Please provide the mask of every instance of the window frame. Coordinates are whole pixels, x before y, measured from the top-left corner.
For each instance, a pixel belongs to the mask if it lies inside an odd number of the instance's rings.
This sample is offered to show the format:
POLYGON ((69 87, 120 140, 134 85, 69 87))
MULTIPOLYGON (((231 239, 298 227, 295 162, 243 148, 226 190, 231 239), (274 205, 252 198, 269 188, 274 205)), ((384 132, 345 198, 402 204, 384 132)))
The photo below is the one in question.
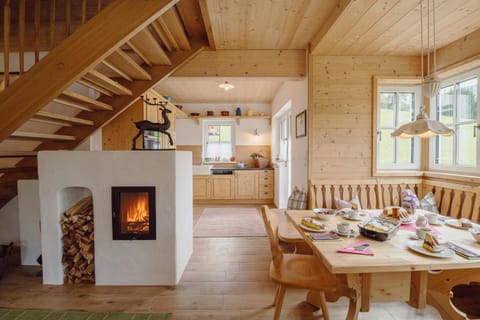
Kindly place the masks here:
MULTIPOLYGON (((480 122, 480 68, 467 71, 442 80, 441 84, 441 88, 453 85, 458 85, 459 83, 468 81, 477 78, 477 117, 476 121, 477 125, 477 129, 476 133, 477 137, 476 154, 476 165, 471 167, 454 164, 452 165, 436 164, 436 156, 437 138, 431 138, 429 142, 429 153, 428 168, 432 171, 449 173, 447 172, 479 175, 480 167, 480 143, 478 125, 480 122)), ((437 109, 437 97, 433 97, 430 104, 434 107, 429 109, 429 115, 431 119, 437 119, 436 115, 437 109)), ((453 157, 455 162, 458 157, 458 137, 456 132, 453 138, 455 139, 453 157)), ((453 127, 455 131, 456 124, 458 125, 456 109, 454 111, 454 118, 453 127)), ((457 96, 455 94, 455 104, 457 100, 457 96)))
POLYGON ((207 162, 228 162, 230 158, 224 159, 222 158, 218 160, 215 160, 215 157, 209 157, 206 153, 208 141, 208 125, 223 126, 231 126, 231 155, 230 157, 235 155, 236 135, 235 136, 236 130, 236 124, 235 120, 224 120, 218 119, 216 120, 204 120, 202 124, 202 161, 206 161, 205 158, 212 158, 207 162))
MULTIPOLYGON (((421 81, 418 77, 392 78, 374 77, 373 108, 374 106, 373 115, 372 148, 372 176, 377 176, 388 175, 393 172, 417 171, 421 170, 422 162, 422 143, 420 138, 414 138, 413 159, 413 163, 392 163, 384 164, 380 163, 380 156, 379 133, 381 127, 379 123, 380 119, 380 94, 383 92, 415 92, 414 118, 417 115, 422 102, 421 81)), ((393 138, 397 139, 401 138, 393 138)))

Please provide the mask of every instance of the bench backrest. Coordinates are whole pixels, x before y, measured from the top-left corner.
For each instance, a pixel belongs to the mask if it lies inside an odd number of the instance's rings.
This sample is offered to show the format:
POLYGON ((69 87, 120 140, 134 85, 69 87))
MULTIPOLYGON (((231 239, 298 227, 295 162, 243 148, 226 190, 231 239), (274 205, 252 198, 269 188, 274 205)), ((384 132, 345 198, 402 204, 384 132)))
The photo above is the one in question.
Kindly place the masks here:
POLYGON ((475 222, 480 222, 480 186, 474 183, 452 182, 444 181, 436 179, 429 179, 422 177, 408 177, 404 178, 394 177, 384 177, 375 179, 343 180, 318 180, 309 182, 309 208, 315 208, 319 207, 328 208, 335 208, 335 198, 349 200, 358 195, 362 207, 367 209, 378 208, 383 208, 387 206, 400 206, 402 197, 402 192, 407 189, 413 190, 421 200, 429 191, 434 194, 439 211, 443 214, 455 218, 467 218, 475 222))

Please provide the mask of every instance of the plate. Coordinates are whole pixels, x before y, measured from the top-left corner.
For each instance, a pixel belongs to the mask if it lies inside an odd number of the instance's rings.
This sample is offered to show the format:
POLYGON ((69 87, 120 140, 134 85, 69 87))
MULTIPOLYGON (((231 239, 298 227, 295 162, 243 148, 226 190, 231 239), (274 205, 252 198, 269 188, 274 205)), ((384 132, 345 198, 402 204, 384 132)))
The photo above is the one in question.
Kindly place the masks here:
POLYGON ((415 220, 413 219, 409 220, 400 220, 400 224, 403 225, 405 225, 410 224, 415 222, 415 220))
POLYGON ((471 227, 464 227, 460 225, 459 220, 455 219, 448 219, 450 220, 446 220, 445 223, 446 224, 452 227, 460 229, 467 230, 471 228, 479 227, 479 225, 474 223, 473 222, 471 227))
POLYGON ((436 226, 439 226, 444 224, 442 221, 438 220, 436 221, 438 222, 432 223, 429 222, 428 224, 436 226))
POLYGON ((343 236, 355 236, 356 234, 354 230, 352 229, 351 228, 350 232, 344 233, 345 232, 340 232, 339 230, 335 228, 333 231, 337 234, 343 236))
POLYGON ((322 229, 314 229, 304 225, 300 223, 299 225, 300 227, 301 228, 307 231, 314 232, 323 233, 321 232, 326 232, 327 228, 326 227, 322 229))
POLYGON ((360 216, 356 218, 352 217, 347 213, 343 215, 344 218, 348 220, 356 221, 360 221, 364 219, 365 218, 360 216))
POLYGON ((423 241, 424 240, 416 241, 418 240, 414 240, 412 241, 408 241, 408 248, 419 253, 429 256, 440 258, 450 258, 454 256, 455 254, 453 251, 447 248, 439 252, 432 252, 427 250, 422 247, 423 241))

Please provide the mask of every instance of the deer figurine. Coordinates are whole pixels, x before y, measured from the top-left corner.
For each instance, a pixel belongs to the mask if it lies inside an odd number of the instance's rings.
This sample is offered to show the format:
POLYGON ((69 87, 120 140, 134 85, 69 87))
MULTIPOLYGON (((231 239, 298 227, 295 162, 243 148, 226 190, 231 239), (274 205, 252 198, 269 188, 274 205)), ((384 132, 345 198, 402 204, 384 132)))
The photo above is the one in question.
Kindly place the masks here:
POLYGON ((155 123, 147 120, 139 121, 134 123, 139 130, 137 134, 132 140, 132 150, 136 150, 136 141, 139 136, 144 134, 144 131, 147 130, 160 132, 168 136, 170 145, 173 145, 173 140, 170 133, 167 131, 170 127, 170 121, 167 114, 173 112, 164 106, 166 105, 161 105, 163 123, 155 123))

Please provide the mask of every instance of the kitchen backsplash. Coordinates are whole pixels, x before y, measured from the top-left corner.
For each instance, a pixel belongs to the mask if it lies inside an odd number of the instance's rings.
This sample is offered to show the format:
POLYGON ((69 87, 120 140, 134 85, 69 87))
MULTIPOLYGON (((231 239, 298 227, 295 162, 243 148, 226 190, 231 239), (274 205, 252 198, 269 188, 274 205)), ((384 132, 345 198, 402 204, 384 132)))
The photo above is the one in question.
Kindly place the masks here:
MULTIPOLYGON (((243 162, 249 167, 253 167, 253 161, 250 157, 250 154, 255 153, 259 153, 263 154, 265 158, 270 159, 271 157, 271 145, 258 145, 246 146, 242 145, 235 147, 235 162, 243 162)), ((194 145, 177 145, 176 148, 177 150, 190 151, 192 152, 192 164, 197 165, 201 163, 202 146, 194 145)))

